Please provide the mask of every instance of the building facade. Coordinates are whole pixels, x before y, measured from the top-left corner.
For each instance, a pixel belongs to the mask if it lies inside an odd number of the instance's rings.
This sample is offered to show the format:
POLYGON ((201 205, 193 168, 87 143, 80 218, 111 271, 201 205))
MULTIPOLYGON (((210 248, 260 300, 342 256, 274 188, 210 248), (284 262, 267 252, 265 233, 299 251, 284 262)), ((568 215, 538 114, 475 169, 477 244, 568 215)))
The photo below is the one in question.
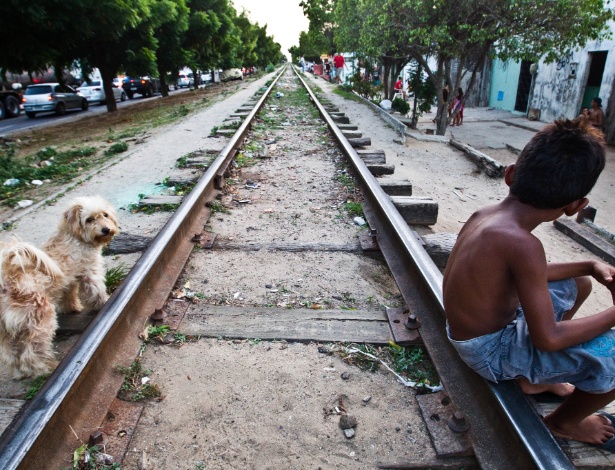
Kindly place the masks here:
MULTIPOLYGON (((532 64, 528 61, 514 62, 493 61, 489 97, 489 106, 524 113, 546 122, 561 118, 574 118, 578 116, 583 107, 590 107, 591 100, 596 97, 600 97, 605 108, 612 94, 615 83, 615 39, 588 42, 584 47, 573 51, 550 64, 540 61, 536 64, 532 64)), ((615 32, 615 22, 609 22, 610 30, 615 32)), ((609 114, 614 114, 615 110, 604 109, 609 114)))

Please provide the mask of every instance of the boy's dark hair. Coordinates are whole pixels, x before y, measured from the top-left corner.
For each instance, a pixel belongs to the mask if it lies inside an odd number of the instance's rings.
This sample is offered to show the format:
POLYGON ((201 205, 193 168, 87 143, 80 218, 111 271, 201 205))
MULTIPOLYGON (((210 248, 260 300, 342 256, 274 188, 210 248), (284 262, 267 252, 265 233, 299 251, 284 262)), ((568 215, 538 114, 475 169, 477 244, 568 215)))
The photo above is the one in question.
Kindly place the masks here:
POLYGON ((567 120, 556 121, 537 133, 525 147, 518 158, 509 191, 522 202, 541 209, 552 209, 561 208, 576 200, 585 197, 593 187, 605 165, 605 149, 602 133, 588 123, 578 119, 573 121, 567 120))

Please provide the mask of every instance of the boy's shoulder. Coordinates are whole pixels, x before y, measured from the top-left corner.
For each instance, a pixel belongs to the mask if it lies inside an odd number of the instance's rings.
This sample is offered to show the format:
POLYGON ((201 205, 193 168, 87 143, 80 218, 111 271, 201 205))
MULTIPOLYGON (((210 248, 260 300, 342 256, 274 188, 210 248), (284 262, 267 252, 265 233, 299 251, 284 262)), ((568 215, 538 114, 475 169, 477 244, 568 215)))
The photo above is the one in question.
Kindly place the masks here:
POLYGON ((468 220, 459 235, 458 241, 462 244, 478 244, 483 250, 494 249, 503 249, 503 252, 532 251, 543 248, 539 239, 521 225, 517 221, 509 212, 496 205, 477 210, 468 220))

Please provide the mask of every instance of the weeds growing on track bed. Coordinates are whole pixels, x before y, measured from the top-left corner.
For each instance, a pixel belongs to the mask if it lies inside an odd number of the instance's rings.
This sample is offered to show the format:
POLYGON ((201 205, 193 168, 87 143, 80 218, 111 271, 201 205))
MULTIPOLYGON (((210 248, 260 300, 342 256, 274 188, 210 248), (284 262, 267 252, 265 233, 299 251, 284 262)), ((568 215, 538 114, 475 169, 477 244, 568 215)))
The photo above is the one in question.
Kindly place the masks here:
POLYGON ((20 181, 14 185, 0 185, 0 205, 13 208, 20 199, 40 200, 50 195, 59 185, 66 184, 129 149, 129 144, 126 140, 145 135, 153 129, 172 123, 190 114, 210 106, 212 97, 221 96, 225 97, 236 90, 232 84, 220 84, 204 89, 192 90, 180 93, 171 92, 169 97, 139 100, 130 106, 123 107, 114 112, 104 112, 100 114, 84 114, 78 121, 37 128, 32 128, 12 135, 5 145, 0 146, 0 184, 14 178, 20 181), (32 180, 45 181, 42 187, 31 185, 32 180))

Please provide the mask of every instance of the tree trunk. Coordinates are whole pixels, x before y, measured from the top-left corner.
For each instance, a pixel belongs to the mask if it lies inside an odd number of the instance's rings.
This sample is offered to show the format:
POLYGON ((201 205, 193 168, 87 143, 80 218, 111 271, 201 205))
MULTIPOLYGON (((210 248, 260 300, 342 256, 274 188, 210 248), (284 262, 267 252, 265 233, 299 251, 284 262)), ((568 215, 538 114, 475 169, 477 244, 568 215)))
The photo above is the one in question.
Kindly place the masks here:
POLYGON ((383 84, 384 88, 384 94, 385 98, 389 98, 389 85, 388 78, 391 65, 385 58, 384 63, 384 69, 381 78, 381 83, 383 84))
POLYGON ((445 74, 445 65, 443 61, 439 59, 436 74, 428 74, 435 87, 437 94, 437 112, 435 120, 436 122, 436 135, 445 135, 449 120, 448 113, 448 104, 453 95, 449 85, 449 93, 446 101, 444 100, 443 91, 444 90, 443 75, 447 76, 447 83, 449 83, 450 78, 448 75, 448 68, 445 74))
POLYGON ((106 99, 106 105, 108 112, 113 112, 117 111, 117 105, 114 97, 113 90, 113 79, 115 75, 115 71, 107 67, 99 67, 100 72, 103 84, 103 89, 105 93, 106 99))
POLYGON ((163 97, 167 97, 169 94, 169 87, 166 81, 166 73, 165 71, 158 68, 158 73, 160 81, 160 92, 162 96, 163 97))

